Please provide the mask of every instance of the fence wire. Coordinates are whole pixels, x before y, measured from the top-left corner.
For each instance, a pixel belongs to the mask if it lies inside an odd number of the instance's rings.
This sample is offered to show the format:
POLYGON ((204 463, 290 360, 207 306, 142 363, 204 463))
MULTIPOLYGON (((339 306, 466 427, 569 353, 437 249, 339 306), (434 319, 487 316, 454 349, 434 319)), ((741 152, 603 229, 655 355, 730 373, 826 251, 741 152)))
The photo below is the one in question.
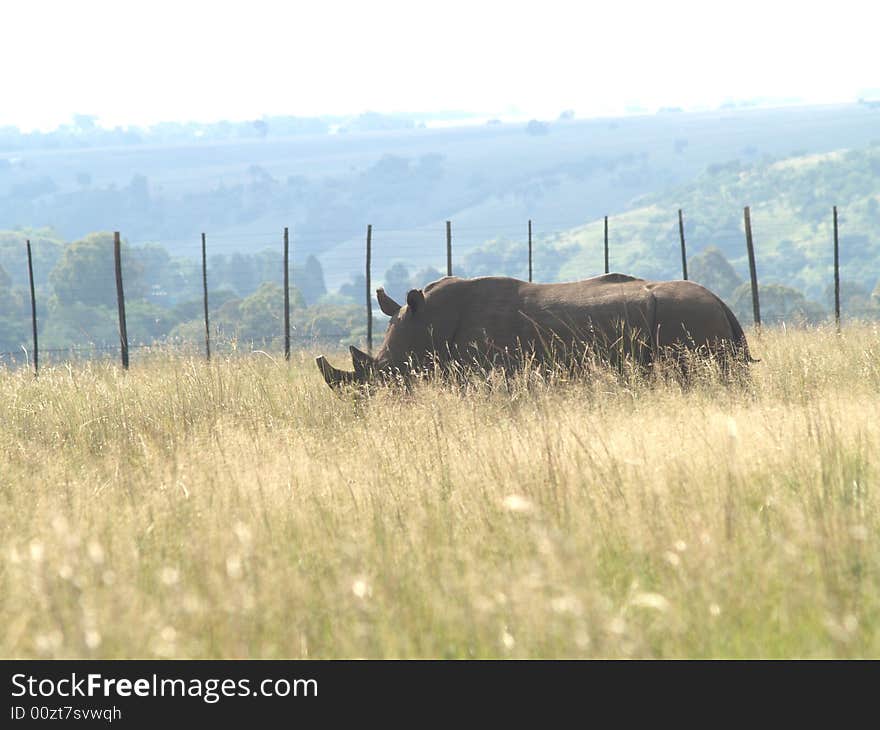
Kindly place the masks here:
MULTIPOLYGON (((78 256, 68 256, 70 245, 51 262, 46 241, 33 241, 41 362, 107 357, 119 351, 120 340, 111 234, 93 234, 78 244, 78 256)), ((283 340, 283 230, 251 232, 206 232, 208 295, 212 351, 275 351, 283 340)), ((350 342, 363 343, 367 328, 365 252, 366 224, 362 231, 290 229, 291 343, 297 350, 350 342)), ((201 238, 127 241, 123 245, 123 272, 129 349, 144 350, 158 345, 197 348, 204 345, 201 238)), ((828 315, 833 256, 831 211, 812 211, 781 224, 772 208, 756 207, 751 212, 759 284, 796 289, 828 315), (808 251, 811 263, 790 274, 791 259, 808 251)), ((609 218, 608 246, 610 270, 655 280, 682 277, 681 241, 677 214, 650 209, 609 218)), ((382 286, 399 301, 410 287, 420 287, 447 273, 446 227, 442 222, 433 226, 372 228, 372 287, 382 286)), ((604 225, 599 221, 531 221, 534 281, 541 282, 587 278, 604 272, 604 225)), ((461 276, 502 275, 529 278, 528 220, 498 224, 452 223, 452 273, 461 276)), ((748 323, 751 319, 735 301, 748 278, 742 208, 732 207, 726 219, 710 221, 684 210, 684 232, 692 279, 708 276, 700 267, 700 256, 715 247, 731 267, 731 289, 719 292, 748 323)), ((18 366, 32 362, 30 304, 19 271, 13 278, 6 315, 0 322, 0 365, 18 366)), ((845 211, 841 210, 841 294, 855 317, 866 312, 873 283, 863 263, 848 248, 845 211)), ((384 317, 373 303, 374 333, 382 330, 384 317)), ((864 238, 856 235, 849 241, 857 251, 864 238)), ((22 268, 27 264, 22 246, 22 268)))

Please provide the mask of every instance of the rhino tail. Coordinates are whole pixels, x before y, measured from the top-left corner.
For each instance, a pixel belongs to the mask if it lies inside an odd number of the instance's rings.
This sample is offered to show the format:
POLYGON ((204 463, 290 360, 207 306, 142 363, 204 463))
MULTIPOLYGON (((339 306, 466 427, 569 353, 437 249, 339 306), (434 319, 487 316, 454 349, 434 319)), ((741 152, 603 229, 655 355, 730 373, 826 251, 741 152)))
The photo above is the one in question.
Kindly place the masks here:
POLYGON ((737 318, 725 302, 721 298, 716 295, 716 298, 723 310, 727 318, 733 334, 733 341, 735 349, 735 356, 748 363, 756 363, 761 361, 757 359, 751 357, 747 340, 744 332, 737 318))

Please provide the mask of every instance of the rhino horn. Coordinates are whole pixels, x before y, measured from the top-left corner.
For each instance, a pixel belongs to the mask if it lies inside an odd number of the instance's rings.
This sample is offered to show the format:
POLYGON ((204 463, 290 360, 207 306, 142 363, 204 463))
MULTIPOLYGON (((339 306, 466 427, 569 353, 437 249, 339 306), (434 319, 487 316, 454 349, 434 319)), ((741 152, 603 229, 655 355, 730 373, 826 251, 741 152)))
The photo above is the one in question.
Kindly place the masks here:
POLYGON ((373 373, 376 369, 376 361, 369 355, 360 350, 354 346, 350 346, 349 350, 352 358, 355 374, 358 379, 364 379, 373 373))
POLYGON ((331 388, 335 388, 341 385, 356 382, 356 378, 354 373, 346 372, 333 367, 324 356, 319 356, 316 360, 317 365, 325 380, 331 388))

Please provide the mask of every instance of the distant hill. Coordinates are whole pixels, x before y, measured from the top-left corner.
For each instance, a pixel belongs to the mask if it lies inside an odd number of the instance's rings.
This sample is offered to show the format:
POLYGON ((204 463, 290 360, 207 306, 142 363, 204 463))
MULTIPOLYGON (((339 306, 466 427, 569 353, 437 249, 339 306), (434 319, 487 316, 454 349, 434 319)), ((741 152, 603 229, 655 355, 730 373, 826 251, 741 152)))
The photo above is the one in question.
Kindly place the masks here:
MULTIPOLYGON (((737 161, 713 165, 693 182, 661 193, 646 196, 635 209, 613 217, 610 222, 611 268, 645 276, 666 277, 681 275, 677 209, 683 208, 688 252, 692 255, 710 246, 717 247, 744 278, 748 272, 742 207, 750 205, 759 281, 795 287, 814 299, 822 297, 831 280, 833 257, 832 206, 838 205, 841 278, 872 290, 880 277, 880 142, 863 148, 797 156, 780 160, 766 159, 756 162, 737 161)), ((559 273, 564 279, 596 271, 602 264, 602 220, 596 220, 558 236, 558 245, 576 247, 577 253, 569 258, 559 273)))
MULTIPOLYGON (((880 142, 859 148, 748 162, 739 160, 713 165, 691 182, 637 199, 632 208, 609 218, 610 270, 655 279, 682 277, 678 209, 683 209, 690 278, 705 284, 724 297, 745 321, 752 320, 743 216, 743 206, 750 206, 759 285, 773 303, 768 321, 822 320, 833 311, 833 206, 838 206, 841 288, 846 316, 880 317, 880 142)), ((597 218, 585 224, 538 237, 534 245, 536 280, 573 280, 596 275, 604 270, 604 220, 597 218)), ((464 264, 469 274, 503 274, 525 277, 527 249, 521 240, 500 237, 470 253, 464 264)))
MULTIPOLYGON (((319 256, 331 290, 363 269, 363 236, 367 222, 374 225, 374 263, 380 273, 400 260, 412 270, 445 267, 444 220, 452 220, 456 263, 494 237, 524 241, 526 220, 534 219, 536 235, 547 236, 608 214, 615 217, 614 236, 621 235, 621 215, 652 194, 656 217, 668 215, 667 193, 692 183, 707 169, 735 159, 744 167, 767 157, 778 159, 800 152, 812 155, 863 147, 880 135, 879 113, 861 103, 838 106, 767 109, 725 109, 712 112, 646 115, 609 119, 540 121, 543 134, 530 134, 528 125, 508 123, 451 128, 422 128, 420 120, 386 119, 372 115, 318 124, 302 120, 271 119, 244 125, 215 125, 208 130, 170 124, 152 136, 117 130, 100 145, 76 147, 76 128, 65 145, 35 138, 25 146, 0 146, 0 229, 51 226, 61 239, 73 240, 95 230, 119 229, 132 243, 159 242, 174 255, 195 256, 199 250, 199 232, 206 231, 212 253, 252 252, 278 243, 283 226, 293 229, 295 257, 319 256)), ((682 199, 689 217, 706 215, 682 199)), ((729 214, 735 216, 740 201, 732 201, 729 214)))
MULTIPOLYGON (((623 195, 648 183, 627 177, 644 165, 646 181, 656 174, 649 157, 607 157, 596 172, 580 176, 571 168, 534 176, 522 184, 532 191, 532 206, 569 203, 578 185, 600 187, 601 180, 618 179, 621 209, 609 215, 610 270, 655 279, 673 279, 682 276, 677 209, 683 209, 690 279, 705 284, 727 301, 744 324, 753 321, 742 208, 750 205, 764 323, 824 322, 832 314, 832 206, 839 206, 842 316, 880 320, 880 143, 776 158, 770 156, 713 163, 689 180, 636 196, 625 204, 623 195)), ((112 342, 115 335, 111 232, 94 233, 78 241, 63 238, 47 227, 0 231, 0 353, 17 353, 30 335, 25 240, 32 241, 42 343, 55 348, 112 342)), ((378 227, 374 230, 372 280, 400 300, 409 288, 423 285, 446 272, 446 249, 443 219, 416 228, 417 215, 429 205, 442 205, 426 179, 437 178, 438 189, 447 184, 441 159, 423 156, 416 162, 388 154, 377 161, 361 182, 360 197, 384 202, 383 216, 410 216, 411 227, 378 227)), ((321 338, 336 342, 363 335, 364 245, 362 235, 337 238, 329 233, 311 238, 295 231, 291 279, 296 295, 294 325, 301 342, 321 338), (318 255, 305 253, 319 240, 331 245, 311 249, 318 255)), ((227 334, 255 341, 270 341, 277 336, 281 273, 280 231, 249 235, 208 234, 208 274, 215 325, 227 334)), ((125 239, 123 257, 131 332, 140 342, 179 338, 195 341, 201 331, 201 271, 197 263, 164 242, 145 244, 125 239)), ((453 222, 453 272, 465 276, 504 274, 525 279, 528 275, 527 220, 508 223, 517 200, 502 198, 459 210, 453 222)), ((589 222, 551 228, 543 218, 534 219, 534 281, 579 280, 603 272, 603 217, 594 214, 589 222)), ((253 184, 265 190, 269 201, 275 184, 256 169, 253 184)))

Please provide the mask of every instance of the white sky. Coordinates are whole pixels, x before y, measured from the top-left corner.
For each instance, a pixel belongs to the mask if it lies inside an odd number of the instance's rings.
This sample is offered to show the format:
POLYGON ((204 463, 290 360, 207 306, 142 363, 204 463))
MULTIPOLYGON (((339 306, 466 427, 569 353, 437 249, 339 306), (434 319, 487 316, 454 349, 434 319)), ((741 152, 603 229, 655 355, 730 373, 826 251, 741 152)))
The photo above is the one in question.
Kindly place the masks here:
POLYGON ((863 89, 880 87, 879 1, 875 0, 837 0, 832 4, 775 0, 686 1, 682 0, 574 2, 557 1, 361 0, 209 2, 150 0, 4 0, 0 14, 0 124, 49 129, 79 113, 96 114, 103 125, 146 124, 164 120, 252 119, 267 114, 313 115, 336 113, 460 110, 497 115, 515 108, 523 115, 554 117, 564 108, 574 108, 578 116, 621 112, 625 106, 714 106, 724 100, 765 96, 798 97, 817 102, 850 101, 863 89))

